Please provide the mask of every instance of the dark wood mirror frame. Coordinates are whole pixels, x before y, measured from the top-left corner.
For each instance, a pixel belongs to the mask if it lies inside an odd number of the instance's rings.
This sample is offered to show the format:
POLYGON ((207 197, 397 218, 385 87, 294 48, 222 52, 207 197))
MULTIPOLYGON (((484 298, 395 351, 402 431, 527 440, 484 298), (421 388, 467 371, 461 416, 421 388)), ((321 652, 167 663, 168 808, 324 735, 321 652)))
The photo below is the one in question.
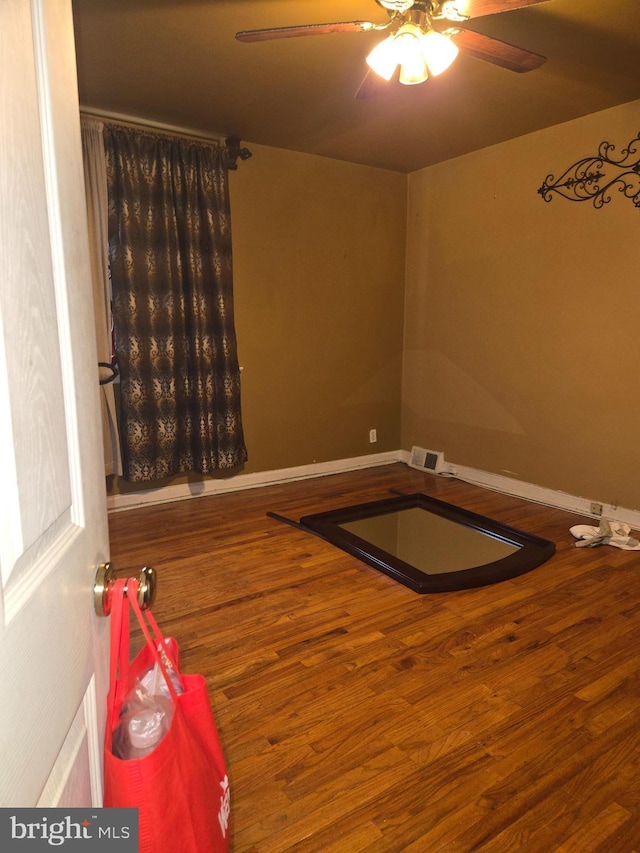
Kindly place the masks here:
POLYGON ((410 494, 306 516, 300 519, 299 526, 317 535, 421 594, 452 591, 489 585, 526 573, 548 560, 555 552, 555 543, 422 494, 410 494), (344 529, 341 525, 360 520, 416 508, 439 516, 512 546, 513 552, 493 562, 461 570, 429 574, 344 529))

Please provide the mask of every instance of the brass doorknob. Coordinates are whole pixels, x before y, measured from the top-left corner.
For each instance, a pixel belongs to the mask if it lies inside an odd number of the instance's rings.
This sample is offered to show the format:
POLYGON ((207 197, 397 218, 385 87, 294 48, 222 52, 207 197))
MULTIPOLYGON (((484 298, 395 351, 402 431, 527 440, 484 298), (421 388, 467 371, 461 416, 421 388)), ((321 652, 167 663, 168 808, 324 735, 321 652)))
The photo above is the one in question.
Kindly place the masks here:
MULTIPOLYGON (((109 616, 111 609, 111 599, 116 576, 111 562, 101 563, 97 570, 94 585, 94 605, 96 612, 99 616, 109 616)), ((156 593, 157 575, 155 569, 146 565, 140 572, 138 579, 138 594, 137 598, 140 609, 145 610, 152 606, 156 593)), ((127 590, 125 586, 125 594, 127 590)))

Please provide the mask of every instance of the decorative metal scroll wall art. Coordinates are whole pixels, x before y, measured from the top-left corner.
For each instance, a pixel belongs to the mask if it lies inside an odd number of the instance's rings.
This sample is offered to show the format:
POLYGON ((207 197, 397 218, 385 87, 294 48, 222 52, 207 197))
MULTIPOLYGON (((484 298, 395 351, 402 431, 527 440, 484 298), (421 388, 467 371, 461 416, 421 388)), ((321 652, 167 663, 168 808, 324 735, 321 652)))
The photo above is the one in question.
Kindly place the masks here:
POLYGON ((552 174, 548 175, 538 192, 546 202, 550 202, 556 193, 570 201, 592 201, 595 208, 601 208, 612 200, 613 192, 618 191, 631 200, 636 207, 640 209, 640 132, 617 157, 614 153, 616 146, 604 140, 599 146, 597 155, 583 158, 572 165, 556 180, 552 174))

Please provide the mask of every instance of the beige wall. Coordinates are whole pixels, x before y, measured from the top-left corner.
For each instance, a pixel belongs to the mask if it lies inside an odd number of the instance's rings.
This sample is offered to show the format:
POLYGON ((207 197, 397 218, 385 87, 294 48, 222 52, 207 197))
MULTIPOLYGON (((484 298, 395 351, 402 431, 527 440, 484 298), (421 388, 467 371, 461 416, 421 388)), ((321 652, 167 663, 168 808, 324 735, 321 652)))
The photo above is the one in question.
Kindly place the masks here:
MULTIPOLYGON (((248 143, 253 156, 231 174, 231 193, 236 331, 242 375, 243 422, 249 457, 244 473, 266 471, 393 450, 400 446, 400 414, 406 227, 407 177, 399 173, 248 143), (369 444, 369 429, 377 429, 377 444, 369 444)), ((110 483, 112 494, 145 488, 145 484, 110 483)), ((148 488, 185 481, 184 477, 147 484, 148 488)))
POLYGON ((604 138, 622 149, 640 130, 640 102, 634 102, 413 173, 409 178, 402 433, 402 448, 415 445, 443 451, 447 460, 600 501, 640 510, 640 387, 637 379, 640 366, 640 209, 618 194, 604 210, 558 198, 546 205, 536 191, 549 172, 557 176, 575 160, 594 153, 604 138))
POLYGON ((236 325, 242 374, 243 421, 249 456, 246 472, 269 470, 398 449, 400 442, 400 416, 406 203, 406 176, 320 157, 249 144, 253 157, 241 164, 231 179, 236 325), (378 444, 369 444, 369 428, 377 428, 378 444))
MULTIPOLYGON (((622 148, 640 129, 640 102, 635 102, 425 169, 409 176, 247 143, 254 155, 231 176, 237 333, 243 374, 243 415, 250 458, 245 472, 265 471, 420 445, 445 452, 447 460, 603 502, 639 509, 637 427, 640 423, 640 399, 636 379, 640 358, 638 294, 640 259, 640 209, 618 196, 603 210, 558 199, 546 205, 536 192, 545 177, 594 152, 604 138, 622 148), (378 444, 368 444, 368 430, 378 429, 378 444)), ((141 486, 115 483, 110 491, 128 491, 141 486)))

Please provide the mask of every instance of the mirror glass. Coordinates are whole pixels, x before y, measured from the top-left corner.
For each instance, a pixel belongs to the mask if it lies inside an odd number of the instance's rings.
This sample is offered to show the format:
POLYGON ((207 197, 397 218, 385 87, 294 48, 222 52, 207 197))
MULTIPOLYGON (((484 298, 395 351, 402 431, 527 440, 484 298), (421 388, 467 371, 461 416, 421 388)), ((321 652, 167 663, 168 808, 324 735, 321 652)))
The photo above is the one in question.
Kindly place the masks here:
POLYGON ((529 571, 549 559, 556 550, 553 542, 423 494, 412 494, 346 507, 303 517, 297 526, 314 533, 420 593, 443 592, 482 586, 511 578, 529 571))
POLYGON ((416 507, 343 523, 338 526, 402 560, 427 574, 439 574, 469 569, 494 562, 516 552, 520 546, 492 536, 485 532, 466 526, 416 507))

